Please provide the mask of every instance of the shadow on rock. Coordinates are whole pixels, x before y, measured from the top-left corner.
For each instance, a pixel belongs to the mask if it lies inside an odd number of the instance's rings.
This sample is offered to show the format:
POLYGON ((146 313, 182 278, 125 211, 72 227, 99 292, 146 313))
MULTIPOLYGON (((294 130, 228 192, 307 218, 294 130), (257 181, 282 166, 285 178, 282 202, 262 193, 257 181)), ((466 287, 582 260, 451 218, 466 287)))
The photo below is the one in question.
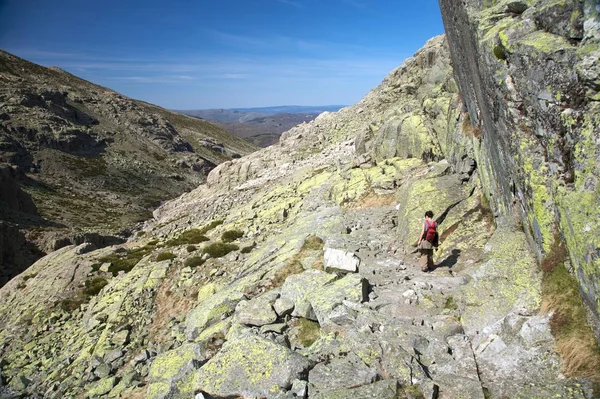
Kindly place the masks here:
POLYGON ((461 253, 461 249, 453 249, 450 255, 436 266, 435 268, 446 267, 451 268, 457 264, 459 258, 461 253))

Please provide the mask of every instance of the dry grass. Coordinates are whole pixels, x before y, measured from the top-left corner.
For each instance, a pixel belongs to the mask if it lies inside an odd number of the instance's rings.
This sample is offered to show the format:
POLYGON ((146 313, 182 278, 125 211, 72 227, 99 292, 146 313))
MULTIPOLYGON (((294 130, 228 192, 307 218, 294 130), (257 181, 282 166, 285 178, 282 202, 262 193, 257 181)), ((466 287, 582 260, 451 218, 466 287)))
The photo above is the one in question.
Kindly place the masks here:
POLYGON ((597 348, 597 344, 593 336, 574 336, 559 341, 557 345, 557 351, 562 355, 563 365, 563 369, 568 371, 566 375, 578 376, 592 378, 596 381, 600 380, 600 357, 598 353, 590 353, 590 348, 597 348))
POLYGON ((555 233, 554 242, 559 244, 553 246, 552 251, 544 256, 541 262, 541 266, 544 273, 549 274, 553 272, 556 267, 564 263, 567 258, 567 252, 566 247, 564 243, 560 238, 557 233, 555 233))
POLYGON ((556 234, 554 249, 544 257, 541 263, 544 274, 542 282, 542 303, 541 312, 545 314, 552 312, 550 323, 552 333, 556 340, 556 349, 562 359, 562 370, 566 376, 590 378, 600 383, 600 349, 593 332, 589 326, 578 282, 567 270, 564 265, 567 255, 566 249, 560 238, 556 234))
POLYGON ((156 342, 164 342, 170 339, 170 331, 167 327, 170 319, 180 314, 187 314, 193 308, 196 303, 196 297, 197 293, 191 293, 187 296, 183 296, 178 293, 174 293, 169 291, 176 273, 174 269, 160 286, 156 295, 155 304, 156 312, 149 327, 149 338, 156 342))
MULTIPOLYGON (((324 247, 324 241, 319 237, 315 235, 307 237, 298 253, 286 261, 285 265, 275 272, 274 276, 269 283, 271 288, 281 287, 285 281, 287 277, 304 272, 305 270, 300 261, 306 257, 310 251, 322 251, 324 247)), ((322 255, 311 265, 311 269, 324 270, 324 260, 322 255)))
POLYGON ((475 126, 471 121, 469 114, 465 112, 462 116, 462 130, 464 134, 468 137, 474 137, 479 139, 482 135, 482 131, 480 126, 479 125, 475 126))
POLYGON ((145 399, 147 396, 147 388, 145 387, 141 387, 132 391, 123 393, 120 397, 124 399, 145 399))
POLYGON ((302 273, 305 270, 299 261, 300 260, 294 259, 289 261, 281 268, 276 271, 273 278, 271 280, 271 287, 281 287, 285 281, 287 277, 293 275, 302 273))
POLYGON ((396 203, 395 194, 385 194, 381 195, 371 191, 356 201, 350 202, 345 205, 345 208, 350 209, 362 209, 379 207, 392 205, 396 203))

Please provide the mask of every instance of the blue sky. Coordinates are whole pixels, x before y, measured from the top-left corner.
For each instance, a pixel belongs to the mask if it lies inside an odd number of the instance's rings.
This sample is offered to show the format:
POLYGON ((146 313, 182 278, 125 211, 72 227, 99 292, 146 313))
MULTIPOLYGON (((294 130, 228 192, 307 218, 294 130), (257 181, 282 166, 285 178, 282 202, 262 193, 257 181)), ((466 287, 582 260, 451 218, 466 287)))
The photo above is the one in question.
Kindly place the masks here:
POLYGON ((47 66, 58 66, 76 75, 129 96, 174 109, 189 109, 300 105, 352 104, 358 101, 393 69, 422 46, 431 37, 444 32, 437 0, 424 0, 417 2, 382 0, 176 0, 169 1, 107 0, 0 0, 0 48, 31 61, 47 66))

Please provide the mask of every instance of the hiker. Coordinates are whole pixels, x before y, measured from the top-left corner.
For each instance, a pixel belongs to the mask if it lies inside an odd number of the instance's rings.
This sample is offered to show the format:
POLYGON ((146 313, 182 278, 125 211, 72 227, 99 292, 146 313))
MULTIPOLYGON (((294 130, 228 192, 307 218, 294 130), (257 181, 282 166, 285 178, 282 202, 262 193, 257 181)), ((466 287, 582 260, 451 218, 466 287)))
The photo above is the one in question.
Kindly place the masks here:
POLYGON ((433 219, 434 213, 429 209, 425 214, 422 230, 419 237, 417 247, 421 251, 420 263, 421 271, 426 272, 433 270, 434 265, 433 262, 433 254, 434 248, 437 248, 438 244, 437 222, 433 219))

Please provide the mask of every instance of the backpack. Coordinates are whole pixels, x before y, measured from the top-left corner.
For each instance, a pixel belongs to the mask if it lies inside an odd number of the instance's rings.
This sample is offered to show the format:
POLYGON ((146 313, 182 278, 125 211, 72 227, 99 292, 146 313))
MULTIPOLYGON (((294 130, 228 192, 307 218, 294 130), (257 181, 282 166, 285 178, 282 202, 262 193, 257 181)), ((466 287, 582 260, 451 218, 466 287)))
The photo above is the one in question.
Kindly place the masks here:
POLYGON ((438 245, 438 234, 436 228, 437 230, 437 223, 438 222, 434 221, 430 223, 426 220, 425 221, 426 227, 425 236, 425 240, 431 243, 432 243, 433 246, 437 247, 438 245))

